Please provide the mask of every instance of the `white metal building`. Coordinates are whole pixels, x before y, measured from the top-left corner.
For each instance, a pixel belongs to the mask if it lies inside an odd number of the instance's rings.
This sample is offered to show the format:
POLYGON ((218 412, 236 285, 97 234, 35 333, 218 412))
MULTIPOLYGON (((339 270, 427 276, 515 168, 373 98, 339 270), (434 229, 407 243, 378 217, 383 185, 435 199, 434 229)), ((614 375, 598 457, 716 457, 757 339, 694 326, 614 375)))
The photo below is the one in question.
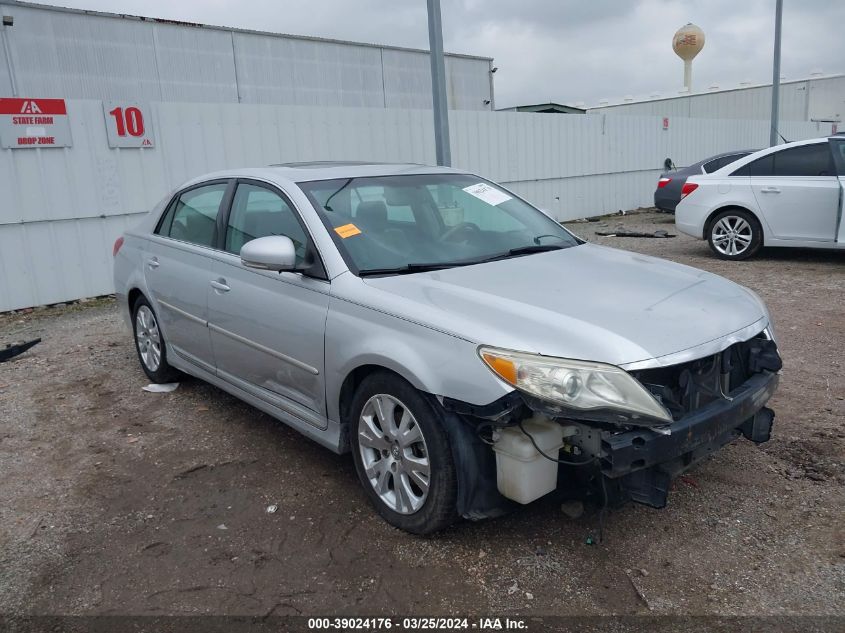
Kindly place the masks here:
MULTIPOLYGON (((71 10, 0 0, 0 65, 0 312, 112 292, 111 244, 167 193, 189 178, 220 169, 285 162, 333 159, 433 163, 435 157, 428 54, 424 51, 251 32, 71 10)), ((493 112, 490 58, 447 56, 451 146, 454 164, 499 182, 562 220, 648 205, 665 156, 681 164, 736 147, 762 146, 768 137, 768 121, 679 118, 668 125, 660 117, 554 116, 515 112, 493 112)), ((787 120, 781 131, 792 140, 830 134, 831 125, 787 120)))
MULTIPOLYGON (((694 93, 638 99, 628 98, 616 103, 604 103, 588 109, 590 113, 723 119, 742 119, 765 120, 771 115, 771 84, 757 85, 744 85, 727 89, 713 89, 694 93)), ((845 73, 780 82, 779 115, 781 121, 810 121, 841 122, 845 113, 845 73)))
MULTIPOLYGON (((430 108, 432 104, 429 51, 261 32, 0 0, 0 13, 4 18, 0 30, 0 96, 29 96, 74 99, 129 99, 163 102, 199 102, 387 108, 430 108)), ((494 110, 491 58, 464 55, 446 54, 448 108, 458 110, 494 110)))

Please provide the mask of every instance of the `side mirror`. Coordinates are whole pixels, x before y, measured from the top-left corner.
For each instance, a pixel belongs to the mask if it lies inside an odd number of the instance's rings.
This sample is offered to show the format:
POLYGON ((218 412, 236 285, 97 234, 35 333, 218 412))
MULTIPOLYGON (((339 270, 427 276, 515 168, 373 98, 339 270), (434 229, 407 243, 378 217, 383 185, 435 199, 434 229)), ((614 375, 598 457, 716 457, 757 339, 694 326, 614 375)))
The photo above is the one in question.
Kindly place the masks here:
POLYGON ((266 236, 249 241, 241 248, 240 255, 243 265, 251 268, 281 272, 295 269, 296 257, 294 242, 288 236, 266 236))

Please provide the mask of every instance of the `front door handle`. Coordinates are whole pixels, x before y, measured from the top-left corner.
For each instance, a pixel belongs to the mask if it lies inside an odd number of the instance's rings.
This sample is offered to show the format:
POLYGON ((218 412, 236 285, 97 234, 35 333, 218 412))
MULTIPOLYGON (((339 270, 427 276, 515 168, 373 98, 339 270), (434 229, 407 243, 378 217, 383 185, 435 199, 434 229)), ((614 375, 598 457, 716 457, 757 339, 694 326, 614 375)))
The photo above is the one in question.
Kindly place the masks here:
POLYGON ((212 288, 219 292, 228 292, 231 288, 226 284, 226 280, 221 278, 217 280, 211 280, 210 284, 212 288))
POLYGON ((761 188, 761 193, 780 193, 780 189, 776 187, 765 187, 761 188))
POLYGON ((147 263, 149 268, 151 269, 155 269, 159 267, 160 265, 159 261, 158 261, 157 257, 152 257, 147 263))

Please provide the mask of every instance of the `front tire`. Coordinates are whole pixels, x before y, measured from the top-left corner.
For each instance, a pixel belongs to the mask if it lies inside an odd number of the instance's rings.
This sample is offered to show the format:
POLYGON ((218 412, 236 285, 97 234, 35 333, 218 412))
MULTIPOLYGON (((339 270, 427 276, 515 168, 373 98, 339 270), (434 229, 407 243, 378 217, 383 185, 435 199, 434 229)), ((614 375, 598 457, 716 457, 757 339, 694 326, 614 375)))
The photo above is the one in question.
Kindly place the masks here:
POLYGON ((763 243, 763 234, 761 225, 755 216, 747 211, 739 209, 728 209, 715 216, 708 226, 708 241, 711 249, 719 258, 729 260, 743 260, 751 257, 759 251, 763 243))
POLYGON ((152 383, 162 384, 175 381, 179 376, 179 372, 168 364, 165 341, 160 329, 156 314, 147 299, 140 295, 133 306, 132 315, 133 331, 136 351, 143 370, 152 383))
POLYGON ((451 451, 439 412, 412 385, 390 372, 377 372, 364 379, 355 393, 351 408, 351 427, 352 450, 355 469, 369 499, 381 516, 391 525, 415 534, 429 534, 445 528, 456 519, 457 483, 451 451))

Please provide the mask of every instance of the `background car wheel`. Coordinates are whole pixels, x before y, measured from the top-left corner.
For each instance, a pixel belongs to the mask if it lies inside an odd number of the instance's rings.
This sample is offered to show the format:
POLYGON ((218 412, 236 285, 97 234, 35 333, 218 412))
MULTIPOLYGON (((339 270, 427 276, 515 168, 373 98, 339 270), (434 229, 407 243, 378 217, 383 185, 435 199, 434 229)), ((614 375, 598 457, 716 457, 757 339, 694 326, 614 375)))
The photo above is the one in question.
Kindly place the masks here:
POLYGON ((149 379, 155 383, 170 383, 179 377, 179 372, 173 368, 167 363, 167 359, 165 343, 154 311, 145 297, 140 296, 136 301, 133 307, 133 329, 136 351, 143 370, 149 379))
POLYGON ((758 252, 763 242, 762 228, 758 220, 749 212, 739 209, 731 209, 722 212, 713 218, 708 229, 708 241, 711 248, 719 258, 731 260, 741 260, 749 258, 758 252))
POLYGON ((456 519, 456 475, 451 452, 439 413, 414 387, 399 377, 387 372, 379 372, 370 375, 361 383, 352 401, 351 420, 352 453, 356 471, 368 497, 382 517, 394 526, 415 534, 428 534, 445 528, 456 519))

